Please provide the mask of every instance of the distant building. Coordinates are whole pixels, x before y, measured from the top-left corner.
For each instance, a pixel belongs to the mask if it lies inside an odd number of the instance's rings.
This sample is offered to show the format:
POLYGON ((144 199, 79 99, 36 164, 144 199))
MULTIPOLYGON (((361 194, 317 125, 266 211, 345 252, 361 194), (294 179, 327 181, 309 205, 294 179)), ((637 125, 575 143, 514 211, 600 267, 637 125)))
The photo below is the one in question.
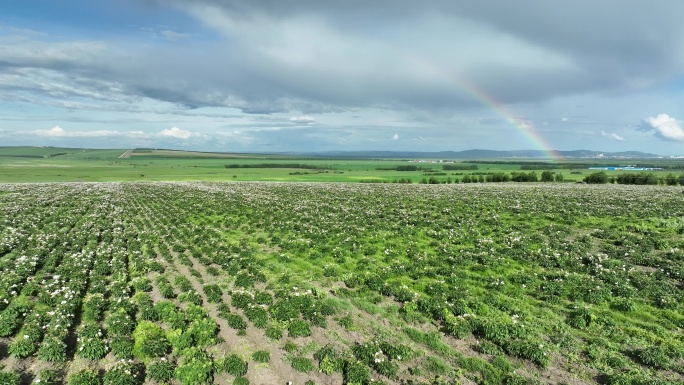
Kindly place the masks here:
POLYGON ((593 167, 589 167, 590 170, 616 171, 646 171, 663 170, 663 168, 654 168, 629 166, 595 166, 593 167))

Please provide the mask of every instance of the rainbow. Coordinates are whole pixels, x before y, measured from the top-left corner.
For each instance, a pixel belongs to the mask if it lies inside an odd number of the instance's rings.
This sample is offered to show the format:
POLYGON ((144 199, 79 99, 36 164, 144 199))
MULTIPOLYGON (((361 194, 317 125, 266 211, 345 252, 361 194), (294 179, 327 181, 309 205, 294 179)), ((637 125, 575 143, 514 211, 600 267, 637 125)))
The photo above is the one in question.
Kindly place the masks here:
POLYGON ((531 143, 536 148, 540 150, 544 153, 545 157, 555 161, 559 159, 559 155, 556 152, 542 136, 536 131, 531 123, 517 116, 505 105, 497 100, 482 89, 452 70, 448 69, 410 53, 402 52, 402 56, 411 60, 417 61, 421 65, 430 67, 436 73, 454 85, 474 99, 488 107, 502 117, 509 123, 531 143))

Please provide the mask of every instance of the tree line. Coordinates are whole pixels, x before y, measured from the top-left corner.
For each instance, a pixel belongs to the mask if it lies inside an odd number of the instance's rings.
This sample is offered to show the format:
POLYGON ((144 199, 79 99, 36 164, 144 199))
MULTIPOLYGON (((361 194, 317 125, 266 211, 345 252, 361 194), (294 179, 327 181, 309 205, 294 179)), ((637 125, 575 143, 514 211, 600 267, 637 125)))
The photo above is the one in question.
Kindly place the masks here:
MULTIPOLYGON (((464 183, 478 183, 493 182, 497 183, 506 182, 563 182, 564 178, 562 174, 549 171, 545 171, 538 175, 535 171, 528 172, 494 173, 473 175, 467 174, 461 178, 448 176, 446 179, 441 179, 434 176, 421 178, 418 182, 420 184, 441 184, 464 183)), ((414 183, 411 178, 402 178, 393 180, 371 179, 366 179, 359 181, 362 183, 414 183)))
POLYGON ((306 169, 319 170, 334 169, 330 167, 324 167, 320 166, 303 164, 281 163, 259 163, 257 164, 227 164, 223 167, 228 168, 293 168, 306 169))
POLYGON ((670 173, 665 176, 658 176, 653 173, 624 173, 617 176, 609 176, 606 172, 602 171, 593 173, 584 178, 584 183, 595 184, 604 184, 611 183, 635 185, 668 185, 672 186, 676 185, 680 185, 684 186, 684 173, 678 176, 670 173))

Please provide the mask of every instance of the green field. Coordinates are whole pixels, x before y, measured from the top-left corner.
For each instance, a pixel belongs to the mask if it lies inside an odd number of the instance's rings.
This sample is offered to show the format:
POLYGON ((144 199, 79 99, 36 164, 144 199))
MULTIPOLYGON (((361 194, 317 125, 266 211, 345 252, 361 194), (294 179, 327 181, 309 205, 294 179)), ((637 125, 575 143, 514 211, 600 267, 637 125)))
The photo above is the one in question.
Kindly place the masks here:
POLYGON ((150 183, 96 183, 0 184, 0 384, 58 383, 78 384, 301 384, 681 384, 684 379, 684 201, 679 190, 668 186, 643 186, 522 183, 427 185, 336 183, 158 182, 150 183))
MULTIPOLYGON (((593 172, 587 169, 589 165, 615 165, 616 160, 577 160, 557 162, 542 162, 531 160, 480 160, 475 163, 462 163, 469 160, 449 160, 449 165, 475 165, 478 170, 443 170, 444 164, 431 160, 410 163, 408 159, 337 159, 308 158, 280 155, 234 154, 157 150, 133 150, 128 158, 121 158, 129 149, 96 150, 38 147, 0 147, 0 182, 65 182, 88 181, 288 181, 311 182, 394 182, 409 179, 413 184, 431 180, 441 183, 462 182, 466 174, 468 179, 481 177, 486 180, 487 174, 522 172, 535 172, 539 178, 542 172, 549 171, 555 176, 561 174, 564 182, 579 182, 593 172), (409 165, 420 167, 420 171, 398 171, 389 169, 409 165), (279 165, 277 168, 237 167, 235 166, 255 166, 261 164, 279 165), (282 168, 287 164, 309 166, 314 168, 282 168), (526 166, 539 168, 534 170, 520 169, 526 166)), ((668 168, 662 171, 654 171, 658 178, 664 179, 668 174, 679 177, 684 170, 684 160, 680 159, 623 160, 619 162, 643 163, 668 168)), ((621 171, 608 171, 609 176, 618 176, 621 171)))
POLYGON ((682 194, 684 160, 678 159, 540 161, 532 159, 474 160, 356 159, 138 149, 88 149, 41 147, 0 147, 0 384, 138 385, 159 384, 375 384, 678 384, 684 382, 684 291, 684 200, 682 194), (614 166, 623 164, 663 168, 641 172, 588 170, 588 166, 614 166), (589 176, 606 184, 577 184, 589 176), (641 186, 617 184, 629 180, 657 185, 641 186), (512 182, 534 176, 535 183, 512 182))

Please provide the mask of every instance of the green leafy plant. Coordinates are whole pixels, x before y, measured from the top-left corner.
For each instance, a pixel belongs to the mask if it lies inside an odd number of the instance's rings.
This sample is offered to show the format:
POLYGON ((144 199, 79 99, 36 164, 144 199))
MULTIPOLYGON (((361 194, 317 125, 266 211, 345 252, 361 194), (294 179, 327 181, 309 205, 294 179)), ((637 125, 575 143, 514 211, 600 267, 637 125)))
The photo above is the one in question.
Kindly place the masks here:
POLYGON ((238 314, 234 313, 230 313, 226 318, 226 320, 229 326, 234 329, 239 330, 243 330, 247 328, 247 324, 244 320, 243 317, 238 314))
POLYGON ((243 271, 239 273, 238 273, 235 279, 235 286, 240 287, 247 289, 254 287, 255 277, 247 272, 243 271))
POLYGON ((638 350, 635 354, 639 361, 645 365, 653 367, 659 369, 669 369, 672 365, 672 360, 668 355, 667 350, 663 347, 659 345, 655 345, 642 349, 638 350))
POLYGON ((170 328, 182 330, 186 329, 187 325, 186 319, 184 314, 179 309, 171 314, 169 314, 165 321, 170 328))
POLYGON ((311 330, 310 326, 306 321, 298 319, 293 319, 295 320, 291 320, 288 326, 288 335, 293 338, 302 337, 307 337, 311 335, 311 330))
POLYGON ((636 311, 637 307, 635 302, 632 300, 628 298, 616 298, 618 299, 613 300, 611 306, 612 304, 612 307, 620 311, 625 312, 632 312, 636 311))
POLYGON ((288 341, 284 344, 283 349, 284 350, 289 353, 293 353, 299 350, 299 346, 295 343, 292 341, 288 341))
POLYGON ((504 377, 504 382, 502 382, 506 385, 526 385, 530 384, 530 381, 525 377, 518 374, 510 373, 504 377))
POLYGON ((479 335, 493 342, 498 343, 502 343, 509 339, 510 335, 510 329, 509 324, 498 320, 483 320, 478 326, 475 332, 479 335))
POLYGON ((191 303, 186 307, 185 313, 187 318, 189 322, 199 321, 208 317, 207 311, 201 306, 191 303))
POLYGON ((344 361, 338 357, 337 351, 331 346, 325 346, 314 353, 314 359, 319 360, 319 370, 325 374, 330 375, 335 372, 341 372, 343 368, 344 361))
POLYGON ((146 370, 146 376, 151 379, 161 384, 165 384, 170 382, 173 377, 176 366, 175 363, 170 361, 163 357, 149 363, 146 370))
POLYGON ((20 383, 20 377, 18 374, 11 372, 4 371, 0 371, 0 384, 7 385, 19 385, 20 383))
POLYGON ((177 307, 173 302, 165 300, 161 300, 154 304, 154 308, 155 312, 159 315, 160 319, 164 321, 173 314, 177 312, 177 307))
POLYGON ((226 372, 236 377, 244 376, 247 372, 248 368, 247 362, 245 361, 239 356, 235 354, 231 354, 221 359, 216 362, 216 367, 217 371, 222 372, 226 372))
POLYGON ((190 281, 187 277, 180 275, 179 275, 174 278, 174 284, 178 286, 182 292, 188 292, 193 290, 193 287, 190 281))
POLYGON ((264 308, 257 306, 252 305, 245 310, 245 315, 252 323, 255 327, 263 329, 267 327, 269 319, 268 316, 268 312, 264 308))
POLYGON ((247 378, 243 377, 236 377, 233 382, 232 384, 235 385, 249 385, 249 381, 247 378))
POLYGON ((99 337, 83 337, 79 339, 77 347, 77 355, 80 357, 92 360, 98 360, 105 356, 107 352, 107 347, 104 341, 99 337))
POLYGON ((303 357, 292 357, 291 359, 290 357, 290 362, 293 369, 300 372, 307 373, 311 372, 314 368, 314 366, 311 360, 307 358, 303 357))
POLYGON ((379 374, 388 378, 393 379, 397 376, 399 369, 398 365, 394 361, 383 360, 374 363, 373 367, 377 372, 379 374))
POLYGON ((351 315, 346 315, 338 319, 338 324, 348 330, 351 330, 353 327, 353 319, 351 315))
POLYGON ((271 294, 267 292, 256 292, 254 299, 254 300, 257 304, 264 305, 272 305, 273 303, 273 298, 271 294))
POLYGON ((104 297, 103 293, 95 293, 91 294, 85 298, 83 306, 82 318, 84 321, 97 322, 101 321, 103 313, 107 306, 108 301, 104 297))
POLYGON ((184 331, 177 329, 172 329, 174 330, 167 331, 166 335, 171 344, 173 348, 174 352, 181 352, 193 346, 194 340, 192 334, 188 331, 184 331))
POLYGON ((163 298, 170 299, 177 297, 172 286, 168 283, 161 283, 157 285, 159 291, 163 298))
POLYGON ((129 314, 123 309, 119 309, 116 311, 107 318, 107 331, 108 335, 112 336, 121 335, 130 335, 133 330, 135 326, 135 322, 129 314))
POLYGON ((220 303, 217 307, 217 310, 220 318, 226 319, 231 312, 230 310, 230 306, 224 303, 220 303))
POLYGON ((513 371, 513 366, 510 362, 506 357, 506 356, 502 354, 499 354, 492 358, 491 363, 493 367, 498 368, 501 372, 505 373, 513 371))
POLYGON ((163 329, 159 326, 149 321, 140 321, 133 332, 134 347, 133 348, 133 355, 143 360, 147 360, 152 358, 161 357, 165 355, 171 347, 171 345, 166 337, 163 329))
POLYGON ((49 385, 57 385, 58 383, 62 383, 60 376, 56 370, 50 369, 43 369, 37 375, 33 382, 35 383, 49 385))
POLYGON ((184 313, 179 309, 171 302, 167 301, 160 301, 154 305, 154 310, 162 321, 168 325, 171 329, 175 329, 184 330, 187 324, 184 313))
POLYGON ((567 323, 572 327, 580 329, 585 328, 589 326, 593 323, 595 318, 589 310, 585 308, 580 308, 570 313, 567 319, 567 323))
POLYGON ((178 297, 178 300, 182 302, 187 302, 200 306, 203 304, 203 301, 200 295, 200 294, 193 290, 188 290, 190 291, 185 291, 181 293, 178 297))
POLYGON ((150 321, 155 321, 159 318, 154 308, 154 304, 151 298, 148 294, 143 292, 139 292, 134 296, 134 300, 139 310, 140 319, 150 321))
POLYGON ((98 375, 95 371, 88 369, 84 369, 71 375, 68 381, 68 385, 100 385, 101 383, 100 379, 98 375))
POLYGON ((14 331, 18 328, 20 320, 20 315, 19 310, 9 307, 0 313, 0 337, 6 337, 12 335, 14 331))
POLYGON ((119 297, 109 297, 109 310, 112 314, 117 312, 122 311, 133 317, 136 311, 135 304, 133 300, 129 298, 127 294, 119 294, 119 297))
POLYGON ((138 385, 142 384, 144 379, 143 372, 144 365, 128 360, 122 360, 112 365, 105 373, 103 377, 103 385, 138 385))
POLYGON ((272 325, 268 327, 267 327, 265 331, 265 334, 269 339, 274 340, 280 340, 283 336, 283 329, 278 326, 272 325))
POLYGON ((427 371, 432 373, 436 375, 446 375, 450 373, 452 369, 448 364, 438 357, 434 356, 427 356, 425 359, 425 364, 424 366, 427 371))
POLYGON ((182 385, 196 385, 211 384, 213 381, 213 364, 211 359, 206 352, 196 347, 191 347, 185 351, 185 356, 181 364, 174 371, 175 377, 182 385))
POLYGON ((517 339, 515 340, 507 341, 504 346, 507 353, 513 356, 530 360, 542 368, 544 368, 548 366, 550 362, 550 357, 548 354, 544 344, 539 341, 531 340, 517 339))
POLYGON ((20 331, 19 335, 8 345, 7 351, 11 357, 24 358, 29 356, 36 352, 37 348, 36 344, 29 339, 23 337, 20 331))
POLYGON ((478 342, 478 343, 475 347, 475 349, 481 353, 491 355, 498 355, 503 353, 502 349, 497 345, 489 341, 483 340, 478 342))
POLYGON ((279 321, 286 321, 297 318, 299 316, 299 312, 292 302, 288 299, 282 299, 278 301, 269 307, 269 312, 273 318, 279 321))
POLYGON ((47 336, 43 341, 38 351, 38 356, 40 360, 48 362, 63 362, 67 360, 67 356, 66 352, 67 346, 61 338, 51 336, 47 336))
POLYGON ((447 314, 443 325, 443 329, 445 333, 459 339, 464 339, 470 335, 475 329, 475 327, 470 319, 472 317, 460 316, 455 316, 451 314, 447 314))
POLYGON ((132 281, 132 285, 135 290, 141 292, 150 292, 152 289, 152 285, 149 279, 145 277, 138 277, 133 280, 132 281))
POLYGON ((319 367, 320 371, 328 375, 330 375, 335 372, 342 372, 344 363, 342 359, 332 356, 327 355, 321 359, 319 363, 319 367))
POLYGON ((367 384, 371 379, 371 372, 370 368, 361 362, 357 361, 347 361, 344 366, 343 376, 344 378, 345 384, 354 385, 360 385, 367 384))
POLYGON ((164 268, 164 267, 160 262, 156 261, 149 261, 148 264, 149 269, 152 271, 159 273, 163 273, 165 269, 164 268))
POLYGON ((414 356, 414 352, 409 346, 402 344, 389 343, 384 341, 379 344, 380 348, 389 359, 394 360, 401 361, 410 360, 414 356))
POLYGON ((203 286, 203 290, 207 298, 208 302, 213 303, 220 303, 222 300, 222 292, 219 286, 215 284, 209 284, 203 286))
POLYGON ((255 362, 260 363, 268 363, 270 360, 270 352, 265 350, 260 350, 253 353, 252 354, 252 358, 255 362))
POLYGON ((216 336, 218 333, 218 324, 213 319, 209 318, 205 318, 200 320, 192 322, 188 331, 191 334, 196 345, 202 347, 209 346, 214 344, 216 340, 216 336))
POLYGON ((234 292, 231 297, 231 303, 235 308, 246 310, 253 301, 253 296, 246 292, 234 292))
POLYGON ((121 359, 132 359, 134 356, 133 352, 134 348, 134 342, 131 338, 123 336, 115 336, 110 341, 110 348, 112 353, 116 358, 121 359))

